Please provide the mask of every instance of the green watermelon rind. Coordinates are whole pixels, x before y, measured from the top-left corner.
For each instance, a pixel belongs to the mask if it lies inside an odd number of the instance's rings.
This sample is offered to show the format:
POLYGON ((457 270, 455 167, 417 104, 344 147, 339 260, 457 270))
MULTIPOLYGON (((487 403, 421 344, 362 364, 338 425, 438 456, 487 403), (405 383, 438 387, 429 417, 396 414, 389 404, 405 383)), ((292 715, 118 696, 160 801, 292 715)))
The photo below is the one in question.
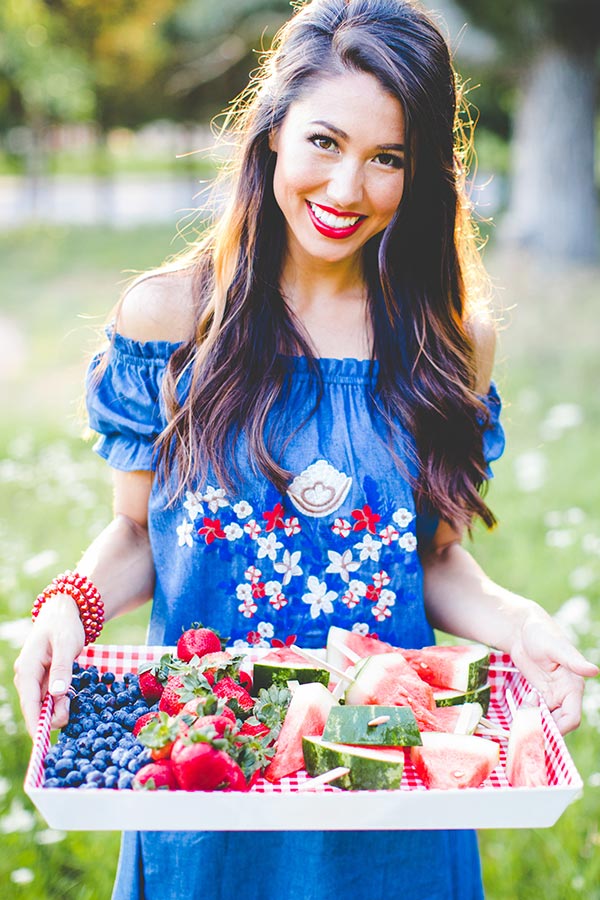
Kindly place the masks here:
POLYGON ((476 702, 480 704, 483 710, 483 716, 487 715, 490 701, 491 689, 489 683, 476 688, 476 689, 464 692, 447 689, 434 690, 434 699, 437 707, 441 707, 459 705, 466 703, 476 702))
POLYGON ((329 683, 331 676, 328 670, 315 667, 308 665, 271 662, 255 662, 253 669, 253 682, 252 693, 256 696, 261 688, 267 689, 272 685, 283 687, 287 686, 288 681, 296 681, 300 684, 311 683, 320 683, 327 687, 329 683))
POLYGON ((383 755, 379 756, 374 748, 354 747, 327 742, 318 737, 303 737, 303 751, 306 770, 313 777, 323 774, 339 766, 350 768, 349 773, 330 782, 333 786, 348 790, 395 790, 400 788, 404 765, 404 756, 400 754, 397 760, 385 759, 383 755))
POLYGON ((333 707, 329 714, 323 735, 324 740, 335 743, 371 746, 415 746, 421 744, 420 732, 412 710, 408 707, 396 706, 391 707, 371 705, 363 706, 347 706, 333 707), (388 722, 373 726, 367 724, 380 716, 390 716, 388 722))

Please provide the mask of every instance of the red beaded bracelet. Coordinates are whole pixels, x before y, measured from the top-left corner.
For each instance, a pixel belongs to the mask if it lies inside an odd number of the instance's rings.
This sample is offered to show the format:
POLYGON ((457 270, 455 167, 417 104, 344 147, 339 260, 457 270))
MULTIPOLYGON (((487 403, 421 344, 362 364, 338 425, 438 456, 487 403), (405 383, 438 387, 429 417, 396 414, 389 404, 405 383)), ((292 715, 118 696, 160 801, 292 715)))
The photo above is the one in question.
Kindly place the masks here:
POLYGON ((32 608, 32 621, 36 618, 42 606, 50 597, 60 594, 67 594, 74 600, 78 607, 83 626, 86 645, 94 642, 100 634, 104 623, 104 606, 99 592, 92 582, 85 576, 75 572, 67 571, 55 577, 52 581, 37 597, 32 608))

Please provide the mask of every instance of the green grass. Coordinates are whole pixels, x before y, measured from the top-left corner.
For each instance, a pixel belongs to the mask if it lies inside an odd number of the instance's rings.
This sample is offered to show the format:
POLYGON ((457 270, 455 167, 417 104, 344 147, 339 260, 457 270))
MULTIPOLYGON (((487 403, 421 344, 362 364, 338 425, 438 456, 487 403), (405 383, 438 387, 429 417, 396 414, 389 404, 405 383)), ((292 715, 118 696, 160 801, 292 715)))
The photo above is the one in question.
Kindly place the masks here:
MULTIPOLYGON (((169 231, 157 228, 128 232, 53 228, 0 234, 3 287, 0 315, 0 374, 5 413, 0 422, 0 504, 9 514, 0 524, 0 624, 27 617, 33 596, 54 572, 73 565, 89 540, 110 518, 109 472, 81 439, 77 411, 85 362, 97 339, 97 331, 118 296, 125 270, 142 270, 175 250, 169 231)), ((596 474, 596 449, 600 444, 600 364, 597 351, 597 272, 541 275, 516 259, 490 255, 490 264, 497 281, 506 286, 502 295, 507 327, 501 335, 496 376, 505 400, 504 420, 508 436, 507 453, 496 465, 488 499, 500 523, 491 535, 476 529, 473 551, 492 576, 513 590, 532 596, 555 613, 570 596, 585 596, 590 614, 572 625, 581 647, 597 660, 600 631, 600 480, 596 474), (546 475, 536 490, 523 490, 518 473, 528 458, 531 466, 543 460, 546 475), (568 427, 549 429, 549 412, 561 404, 573 404, 581 419, 568 427)), ((30 746, 19 717, 10 668, 17 651, 0 639, 0 829, 14 803, 34 817, 21 816, 23 830, 4 834, 0 870, 4 898, 108 899, 116 867, 117 833, 50 833, 21 790, 30 746), (34 874, 31 883, 13 884, 9 876, 22 868, 34 874)), ((584 798, 571 806, 552 829, 483 832, 480 836, 488 900, 569 900, 581 897, 600 900, 600 764, 597 753, 600 697, 590 690, 587 715, 581 728, 567 740, 586 785, 584 798)), ((135 643, 143 640, 147 609, 109 624, 102 641, 135 643)))

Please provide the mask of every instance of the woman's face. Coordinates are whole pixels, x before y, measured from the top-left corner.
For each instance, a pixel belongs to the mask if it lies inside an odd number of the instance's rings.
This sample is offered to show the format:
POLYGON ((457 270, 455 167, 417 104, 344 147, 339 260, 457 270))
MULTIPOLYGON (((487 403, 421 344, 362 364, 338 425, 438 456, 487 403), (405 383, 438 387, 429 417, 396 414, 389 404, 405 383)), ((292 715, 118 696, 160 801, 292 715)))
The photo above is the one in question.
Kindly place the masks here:
POLYGON ((275 197, 286 220, 288 248, 294 259, 304 262, 339 264, 357 260, 366 242, 388 225, 401 200, 404 184, 404 154, 405 132, 403 110, 398 100, 385 91, 374 76, 358 72, 349 72, 318 81, 299 99, 291 105, 283 122, 271 139, 270 146, 277 154, 273 185, 275 197))

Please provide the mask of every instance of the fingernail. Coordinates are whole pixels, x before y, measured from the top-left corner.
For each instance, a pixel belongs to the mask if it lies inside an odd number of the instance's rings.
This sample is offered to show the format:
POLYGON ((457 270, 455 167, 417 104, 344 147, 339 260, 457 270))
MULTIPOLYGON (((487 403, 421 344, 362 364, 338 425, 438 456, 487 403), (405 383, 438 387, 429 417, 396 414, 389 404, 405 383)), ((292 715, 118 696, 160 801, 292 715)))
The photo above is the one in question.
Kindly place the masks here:
POLYGON ((66 685, 63 679, 55 679, 50 688, 50 693, 54 695, 55 694, 59 694, 63 693, 66 689, 66 685))

